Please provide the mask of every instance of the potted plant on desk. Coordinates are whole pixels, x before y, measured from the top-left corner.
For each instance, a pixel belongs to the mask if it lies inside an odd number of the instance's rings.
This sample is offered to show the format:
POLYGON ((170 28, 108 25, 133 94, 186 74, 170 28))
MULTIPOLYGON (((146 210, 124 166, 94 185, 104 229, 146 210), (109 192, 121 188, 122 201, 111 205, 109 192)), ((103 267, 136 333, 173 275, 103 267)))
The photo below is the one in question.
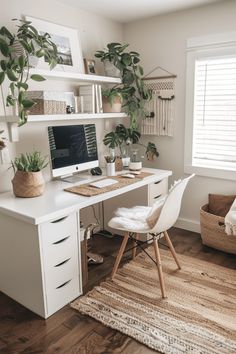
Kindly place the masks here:
POLYGON ((20 156, 15 158, 12 162, 12 166, 15 174, 12 181, 14 196, 27 198, 36 197, 42 195, 44 191, 45 182, 43 176, 42 171, 48 164, 45 157, 43 157, 39 151, 34 151, 31 153, 21 154, 20 156))
MULTIPOLYGON (((106 134, 103 140, 104 145, 109 147, 111 149, 119 148, 120 157, 123 157, 123 162, 125 157, 125 149, 127 150, 131 150, 131 146, 136 145, 142 146, 146 149, 145 153, 148 160, 153 160, 154 158, 159 156, 155 143, 149 142, 146 146, 140 142, 141 134, 139 131, 130 128, 126 128, 123 124, 120 124, 115 127, 115 130, 110 132, 106 134)), ((135 160, 131 162, 137 163, 142 161, 137 161, 137 155, 138 157, 137 149, 130 151, 127 155, 132 155, 133 160, 135 160)), ((123 164, 124 166, 124 161, 123 164)))

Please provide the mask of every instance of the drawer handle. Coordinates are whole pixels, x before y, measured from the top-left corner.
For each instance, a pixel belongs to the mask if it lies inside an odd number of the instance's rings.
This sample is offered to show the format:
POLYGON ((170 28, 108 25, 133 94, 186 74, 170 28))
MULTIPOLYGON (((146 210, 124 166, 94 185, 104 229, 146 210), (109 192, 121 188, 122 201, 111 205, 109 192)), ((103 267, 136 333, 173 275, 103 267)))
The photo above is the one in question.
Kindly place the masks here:
POLYGON ((61 222, 67 218, 69 216, 64 216, 66 217, 63 217, 59 219, 53 221, 50 223, 57 223, 61 222))
POLYGON ((153 198, 156 199, 157 199, 163 195, 161 194, 155 197, 153 198))
POLYGON ((64 261, 54 266, 55 267, 59 267, 67 263, 67 261, 68 263, 71 258, 69 258, 64 261))
POLYGON ((69 280, 62 284, 55 288, 58 289, 59 289, 65 286, 70 283, 72 279, 70 280, 69 280))
POLYGON ((160 181, 154 182, 154 184, 158 184, 163 181, 161 181, 161 179, 160 181))
POLYGON ((57 241, 52 244, 55 245, 56 245, 66 241, 70 236, 66 236, 68 237, 62 238, 62 239, 57 241))

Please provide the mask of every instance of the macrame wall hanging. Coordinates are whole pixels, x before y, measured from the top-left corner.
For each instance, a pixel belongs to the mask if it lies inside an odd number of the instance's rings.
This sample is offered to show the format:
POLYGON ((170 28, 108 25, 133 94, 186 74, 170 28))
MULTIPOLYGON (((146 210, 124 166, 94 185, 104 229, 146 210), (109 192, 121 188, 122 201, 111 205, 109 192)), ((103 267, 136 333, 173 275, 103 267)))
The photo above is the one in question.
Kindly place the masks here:
POLYGON ((146 135, 169 136, 173 137, 174 123, 174 118, 175 90, 175 79, 177 76, 173 74, 159 66, 157 66, 150 72, 144 77, 145 86, 153 91, 153 95, 151 100, 145 105, 146 117, 142 119, 141 128, 141 134, 146 135), (163 76, 149 77, 148 76, 158 69, 166 73, 167 75, 163 76))

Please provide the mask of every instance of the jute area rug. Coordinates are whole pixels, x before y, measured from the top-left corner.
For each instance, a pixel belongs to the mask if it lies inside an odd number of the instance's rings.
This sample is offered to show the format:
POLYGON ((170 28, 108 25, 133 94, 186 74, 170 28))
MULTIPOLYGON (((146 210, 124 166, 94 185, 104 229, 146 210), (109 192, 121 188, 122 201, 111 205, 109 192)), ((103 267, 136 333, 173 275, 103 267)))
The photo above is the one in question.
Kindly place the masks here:
MULTIPOLYGON (((231 354, 236 353, 236 271, 186 256, 179 256, 182 266, 182 270, 176 270, 176 266, 168 251, 161 251, 165 281, 168 299, 161 298, 157 271, 153 262, 143 253, 137 256, 135 260, 131 261, 119 270, 113 282, 109 278, 99 286, 95 287, 90 293, 74 301, 71 306, 83 314, 88 315, 108 326, 121 332, 162 353, 175 354, 185 353, 200 354, 231 354)), ((149 252, 153 255, 152 247, 149 247, 149 252)))

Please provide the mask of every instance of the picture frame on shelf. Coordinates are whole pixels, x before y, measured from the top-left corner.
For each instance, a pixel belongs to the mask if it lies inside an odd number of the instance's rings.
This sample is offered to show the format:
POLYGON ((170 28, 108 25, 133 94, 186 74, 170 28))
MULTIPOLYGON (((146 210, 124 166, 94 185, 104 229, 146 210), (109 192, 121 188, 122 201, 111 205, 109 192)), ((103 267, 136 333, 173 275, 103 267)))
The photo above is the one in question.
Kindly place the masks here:
MULTIPOLYGON (((40 34, 49 33, 53 42, 57 45, 59 55, 62 59, 62 64, 58 64, 53 70, 55 72, 67 72, 84 73, 84 68, 82 52, 80 43, 78 30, 73 28, 68 27, 50 22, 40 19, 28 16, 24 16, 26 20, 32 22, 32 25, 38 30, 40 34)), ((35 69, 50 70, 48 65, 45 61, 44 58, 40 58, 37 65, 36 65, 35 69)))
POLYGON ((91 59, 84 58, 84 64, 85 72, 86 74, 95 75, 97 74, 96 69, 96 67, 95 60, 91 59))

